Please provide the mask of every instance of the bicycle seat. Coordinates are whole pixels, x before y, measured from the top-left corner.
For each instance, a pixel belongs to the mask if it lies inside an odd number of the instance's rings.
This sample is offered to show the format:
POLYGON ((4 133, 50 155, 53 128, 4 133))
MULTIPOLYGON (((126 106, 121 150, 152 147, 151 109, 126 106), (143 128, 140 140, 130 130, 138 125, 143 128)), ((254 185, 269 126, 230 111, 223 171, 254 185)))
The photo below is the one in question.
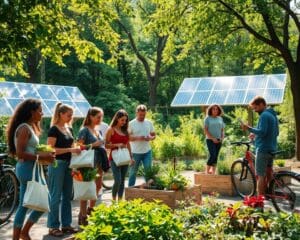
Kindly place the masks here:
POLYGON ((4 153, 0 153, 0 160, 3 160, 7 158, 8 154, 4 153))

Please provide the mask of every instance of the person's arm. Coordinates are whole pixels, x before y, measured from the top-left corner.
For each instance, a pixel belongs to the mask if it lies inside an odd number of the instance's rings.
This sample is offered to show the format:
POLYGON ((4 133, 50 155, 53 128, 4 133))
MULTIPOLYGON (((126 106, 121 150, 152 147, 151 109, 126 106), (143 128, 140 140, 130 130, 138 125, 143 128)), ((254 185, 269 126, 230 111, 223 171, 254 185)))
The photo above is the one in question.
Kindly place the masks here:
POLYGON ((17 158, 21 161, 34 161, 37 159, 37 155, 32 153, 26 152, 26 147, 31 136, 31 132, 30 131, 26 126, 22 126, 17 130, 16 135, 17 139, 16 144, 16 154, 17 158))
POLYGON ((244 125, 247 130, 248 128, 249 132, 250 132, 256 135, 257 136, 258 136, 262 137, 266 135, 268 130, 268 119, 266 115, 262 114, 259 121, 258 126, 257 128, 252 127, 248 125, 244 125))
POLYGON ((128 142, 126 146, 129 152, 130 156, 130 165, 133 165, 135 162, 133 158, 133 156, 131 150, 131 146, 129 142, 128 142))
POLYGON ((80 154, 81 152, 80 148, 75 147, 65 148, 59 148, 55 147, 55 146, 57 139, 58 138, 52 137, 48 137, 47 140, 47 144, 51 146, 53 149, 54 147, 56 151, 56 155, 64 154, 65 153, 70 153, 68 152, 73 153, 80 154))

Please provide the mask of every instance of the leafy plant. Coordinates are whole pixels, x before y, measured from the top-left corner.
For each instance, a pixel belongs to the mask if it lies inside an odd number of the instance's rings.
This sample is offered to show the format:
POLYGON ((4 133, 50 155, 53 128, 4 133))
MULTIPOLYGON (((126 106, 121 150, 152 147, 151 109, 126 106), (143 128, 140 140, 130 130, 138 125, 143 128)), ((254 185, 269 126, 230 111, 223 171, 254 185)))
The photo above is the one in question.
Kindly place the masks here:
POLYGON ((199 172, 203 172, 205 169, 205 165, 206 165, 204 161, 200 160, 195 160, 192 164, 192 169, 195 171, 199 172))
POLYGON ((218 174, 221 175, 230 175, 231 171, 232 160, 231 162, 231 160, 225 160, 221 161, 218 161, 217 166, 218 174))
POLYGON ((165 239, 176 239, 180 240, 183 239, 183 226, 180 220, 172 212, 170 208, 157 202, 143 202, 140 198, 132 201, 125 201, 115 202, 111 205, 101 204, 96 207, 89 218, 89 224, 83 227, 83 231, 77 234, 76 235, 76 239, 80 239, 84 240, 89 239, 97 239, 108 240, 112 239, 125 240, 131 239, 138 240, 150 239, 148 240, 165 239))
POLYGON ((99 176, 97 172, 97 169, 93 168, 80 168, 75 171, 73 171, 73 177, 74 177, 79 181, 92 181, 96 179, 99 176))
POLYGON ((274 161, 275 166, 280 167, 284 167, 285 165, 285 160, 281 159, 278 159, 274 161))
POLYGON ((177 171, 170 167, 168 167, 168 168, 163 176, 164 180, 166 184, 166 188, 170 190, 184 190, 184 189, 188 184, 189 182, 187 178, 182 175, 177 171))

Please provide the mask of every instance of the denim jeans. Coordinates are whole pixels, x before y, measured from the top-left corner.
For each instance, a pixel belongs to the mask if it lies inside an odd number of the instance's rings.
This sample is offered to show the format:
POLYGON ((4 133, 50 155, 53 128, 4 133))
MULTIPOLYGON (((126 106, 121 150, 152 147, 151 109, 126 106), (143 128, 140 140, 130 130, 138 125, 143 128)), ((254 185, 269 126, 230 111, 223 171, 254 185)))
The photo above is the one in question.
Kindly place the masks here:
POLYGON ((141 163, 142 162, 145 170, 150 167, 151 167, 152 163, 152 152, 150 149, 148 152, 140 154, 136 153, 133 153, 133 159, 135 160, 135 164, 131 166, 130 165, 129 173, 129 177, 128 186, 134 186, 136 181, 136 174, 141 163))
POLYGON ((52 164, 48 166, 48 173, 49 195, 49 199, 50 211, 48 214, 48 219, 47 224, 48 228, 60 228, 59 211, 59 205, 61 210, 60 215, 61 213, 61 226, 66 227, 71 226, 72 220, 71 202, 73 185, 73 181, 71 173, 71 169, 69 167, 69 162, 62 160, 57 160, 58 165, 55 169, 52 164))
MULTIPOLYGON (((31 181, 32 177, 32 173, 34 164, 34 161, 26 161, 24 162, 18 162, 16 165, 16 174, 20 184, 19 200, 19 204, 16 213, 14 221, 14 227, 17 228, 22 228, 23 226, 26 215, 28 208, 22 206, 23 204, 23 200, 27 185, 27 181, 31 181)), ((42 216, 43 212, 33 210, 32 209, 28 219, 29 221, 36 223, 41 216, 42 216)))
POLYGON ((112 159, 111 161, 111 167, 114 179, 114 183, 112 189, 112 196, 115 197, 116 197, 118 193, 118 197, 120 200, 123 196, 125 185, 125 178, 127 173, 128 167, 127 165, 123 166, 117 167, 114 161, 112 159))
POLYGON ((209 157, 207 163, 208 166, 215 166, 217 163, 218 157, 222 144, 223 143, 215 143, 210 139, 206 139, 206 141, 209 153, 209 157))

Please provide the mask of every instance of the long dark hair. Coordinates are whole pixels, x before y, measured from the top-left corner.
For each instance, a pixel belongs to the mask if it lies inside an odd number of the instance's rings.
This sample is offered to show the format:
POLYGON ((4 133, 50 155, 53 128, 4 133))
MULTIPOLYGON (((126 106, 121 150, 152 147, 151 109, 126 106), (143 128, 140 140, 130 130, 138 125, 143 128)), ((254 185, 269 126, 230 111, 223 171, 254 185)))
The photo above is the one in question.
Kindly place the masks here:
POLYGON ((100 113, 103 113, 103 110, 101 108, 97 107, 91 107, 88 111, 86 116, 83 122, 81 127, 89 126, 91 124, 91 120, 90 117, 93 116, 93 117, 100 113))
POLYGON ((115 127, 117 125, 118 119, 123 118, 121 117, 126 116, 127 119, 125 125, 121 127, 121 131, 126 135, 128 135, 128 128, 129 118, 127 112, 123 109, 121 109, 117 111, 114 116, 110 124, 111 127, 115 127))
MULTIPOLYGON (((40 106, 41 108, 41 101, 37 99, 27 99, 22 102, 18 104, 8 124, 6 135, 7 135, 7 139, 9 151, 12 155, 16 155, 16 147, 14 143, 14 140, 15 132, 17 128, 20 124, 29 122, 29 121, 32 117, 32 112, 36 111, 40 106)), ((41 132, 40 122, 36 122, 38 123, 33 123, 33 129, 38 136, 41 132)))

